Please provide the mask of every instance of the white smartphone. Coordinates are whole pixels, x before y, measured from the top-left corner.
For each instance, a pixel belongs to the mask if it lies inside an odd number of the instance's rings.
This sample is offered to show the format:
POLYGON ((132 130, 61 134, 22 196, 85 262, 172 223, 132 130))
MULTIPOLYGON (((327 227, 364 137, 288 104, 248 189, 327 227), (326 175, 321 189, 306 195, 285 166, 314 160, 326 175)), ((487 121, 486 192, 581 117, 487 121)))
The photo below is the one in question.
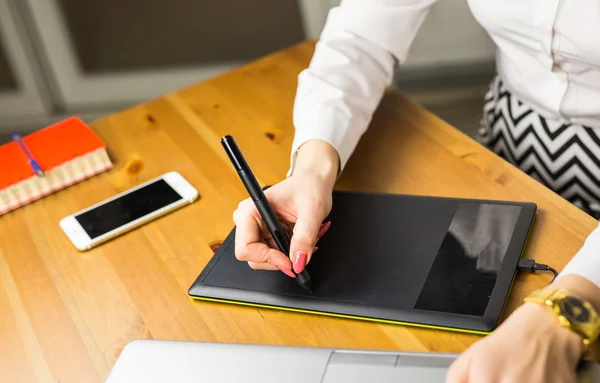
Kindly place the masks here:
POLYGON ((199 196, 197 190, 177 172, 169 172, 155 179, 146 182, 138 186, 62 219, 60 225, 63 231, 78 250, 83 251, 88 250, 100 244, 192 202, 199 196))

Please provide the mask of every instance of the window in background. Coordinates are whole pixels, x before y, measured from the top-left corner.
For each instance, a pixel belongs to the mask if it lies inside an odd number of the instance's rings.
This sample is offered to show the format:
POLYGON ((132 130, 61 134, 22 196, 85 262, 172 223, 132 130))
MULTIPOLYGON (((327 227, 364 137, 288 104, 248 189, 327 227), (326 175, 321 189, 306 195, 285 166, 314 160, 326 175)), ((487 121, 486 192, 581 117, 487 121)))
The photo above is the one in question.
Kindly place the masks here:
POLYGON ((24 0, 19 2, 29 20, 56 88, 58 106, 69 113, 94 108, 112 108, 140 102, 211 77, 244 63, 312 37, 318 30, 333 2, 321 0, 263 0, 259 1, 237 0, 204 1, 190 0, 133 0, 129 1, 111 0, 98 1, 92 0, 24 0))
POLYGON ((84 72, 95 73, 114 71, 186 67, 254 59, 304 40, 304 33, 297 0, 263 0, 259 1, 235 0, 206 1, 174 0, 167 2, 160 0, 133 1, 107 0, 100 2, 93 0, 57 0, 64 16, 78 61, 84 72))
POLYGON ((35 63, 35 57, 33 53, 33 48, 26 34, 23 21, 10 0, 0 0, 0 135, 15 128, 15 121, 23 118, 34 119, 43 115, 48 111, 44 101, 45 91, 39 70, 35 63))
POLYGON ((17 85, 12 70, 9 65, 5 48, 1 40, 0 43, 0 91, 15 90, 17 89, 17 85))

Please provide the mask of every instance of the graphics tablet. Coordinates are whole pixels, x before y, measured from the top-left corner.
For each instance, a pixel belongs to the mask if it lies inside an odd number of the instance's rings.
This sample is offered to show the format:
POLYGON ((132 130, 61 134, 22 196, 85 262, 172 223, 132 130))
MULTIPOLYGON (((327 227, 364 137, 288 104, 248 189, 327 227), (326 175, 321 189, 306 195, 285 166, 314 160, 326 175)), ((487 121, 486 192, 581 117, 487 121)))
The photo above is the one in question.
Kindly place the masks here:
POLYGON ((256 271, 236 259, 234 253, 235 228, 230 234, 187 292, 194 298, 385 322, 487 334, 498 325, 536 210, 536 204, 526 203, 334 191, 332 211, 326 220, 332 220, 331 229, 318 241, 319 251, 306 267, 312 279, 313 293, 308 293, 281 272, 256 271))

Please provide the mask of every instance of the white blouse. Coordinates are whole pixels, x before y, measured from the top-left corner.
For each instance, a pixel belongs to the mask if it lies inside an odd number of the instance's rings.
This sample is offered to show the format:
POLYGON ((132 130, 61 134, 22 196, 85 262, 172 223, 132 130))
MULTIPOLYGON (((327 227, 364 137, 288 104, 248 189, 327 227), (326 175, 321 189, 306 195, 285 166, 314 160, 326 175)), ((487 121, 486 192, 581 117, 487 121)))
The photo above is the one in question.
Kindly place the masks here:
MULTIPOLYGON (((342 170, 369 123, 386 87, 391 85, 395 69, 406 61, 408 50, 430 7, 437 0, 343 0, 339 6, 331 10, 309 67, 299 75, 293 117, 295 129, 290 172, 294 166, 296 150, 305 142, 312 139, 321 139, 331 144, 339 153, 342 170)), ((468 0, 472 13, 490 35, 497 46, 496 60, 498 72, 508 89, 547 118, 586 125, 600 130, 600 0, 468 0)), ((600 287, 600 227, 590 235, 582 248, 561 273, 561 276, 572 273, 586 277, 600 287)))

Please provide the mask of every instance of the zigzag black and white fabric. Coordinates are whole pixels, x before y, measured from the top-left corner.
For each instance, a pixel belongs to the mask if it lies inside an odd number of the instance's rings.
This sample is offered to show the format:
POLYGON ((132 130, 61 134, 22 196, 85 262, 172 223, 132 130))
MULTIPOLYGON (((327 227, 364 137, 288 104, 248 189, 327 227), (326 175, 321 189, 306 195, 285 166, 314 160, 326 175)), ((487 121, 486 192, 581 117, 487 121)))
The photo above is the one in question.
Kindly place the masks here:
POLYGON ((492 82, 485 98, 484 114, 478 134, 478 140, 499 155, 596 218, 600 220, 600 130, 577 124, 567 124, 547 119, 538 114, 504 87, 501 79, 497 76, 492 82))

